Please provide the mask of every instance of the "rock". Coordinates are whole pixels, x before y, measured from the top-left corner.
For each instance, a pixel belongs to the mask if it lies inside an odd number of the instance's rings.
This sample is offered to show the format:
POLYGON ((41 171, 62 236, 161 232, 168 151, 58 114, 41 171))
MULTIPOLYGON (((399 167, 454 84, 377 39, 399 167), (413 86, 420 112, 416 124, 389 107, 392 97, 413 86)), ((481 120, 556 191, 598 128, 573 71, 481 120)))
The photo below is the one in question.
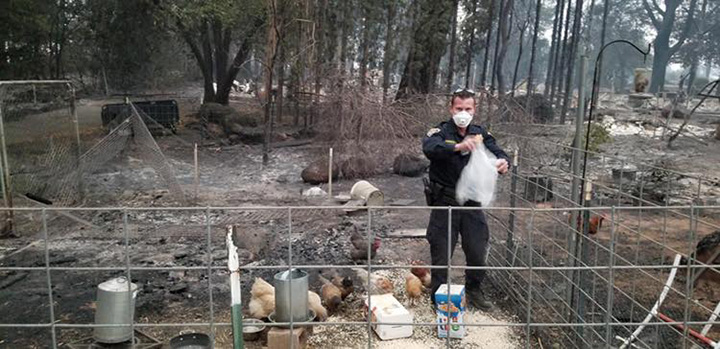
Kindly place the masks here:
POLYGON ((224 138, 225 136, 225 132, 223 128, 219 125, 215 123, 208 123, 206 127, 206 130, 209 137, 214 138, 224 138))
MULTIPOLYGON (((304 182, 309 183, 315 185, 328 182, 328 160, 324 159, 313 162, 309 165, 301 172, 301 176, 304 182)), ((333 179, 338 179, 338 167, 335 162, 333 165, 333 179)))
POLYGON ((253 128, 258 126, 257 120, 251 116, 246 114, 241 114, 236 110, 234 108, 216 103, 207 103, 202 105, 198 114, 200 118, 204 119, 206 122, 216 124, 222 127, 224 134, 240 134, 246 128, 253 128))
MULTIPOLYGON (((685 108, 681 106, 676 106, 676 107, 672 115, 672 118, 683 119, 688 115, 689 111, 685 108)), ((667 119, 670 114, 672 110, 672 105, 668 105, 663 108, 661 112, 661 116, 663 119, 667 119)))
POLYGON ((423 174, 429 165, 429 161, 424 158, 419 156, 406 153, 402 153, 396 157, 393 163, 393 172, 396 174, 411 177, 415 177, 423 174))
POLYGON ((362 157, 356 156, 348 159, 344 161, 340 167, 342 174, 343 178, 351 179, 358 178, 366 178, 378 173, 378 167, 377 163, 374 159, 367 157, 362 157))
POLYGON ((327 192, 318 187, 313 187, 306 190, 302 193, 303 197, 310 198, 324 197, 327 196, 327 192))
POLYGON ((169 288, 169 292, 174 294, 181 293, 187 290, 188 286, 187 284, 183 283, 179 283, 174 285, 169 288))

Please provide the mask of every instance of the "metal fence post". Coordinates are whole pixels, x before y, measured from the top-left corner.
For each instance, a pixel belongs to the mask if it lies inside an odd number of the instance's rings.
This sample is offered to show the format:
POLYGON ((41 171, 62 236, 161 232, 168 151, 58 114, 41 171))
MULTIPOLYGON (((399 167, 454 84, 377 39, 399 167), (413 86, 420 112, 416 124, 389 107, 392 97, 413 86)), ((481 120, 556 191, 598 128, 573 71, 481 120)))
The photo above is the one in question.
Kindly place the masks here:
MULTIPOLYGON (((590 211, 586 209, 583 213, 583 225, 582 238, 578 239, 577 249, 579 249, 580 265, 584 267, 588 267, 588 253, 589 245, 588 241, 590 238, 589 232, 590 220, 590 211)), ((576 270, 578 288, 576 291, 577 307, 577 318, 578 324, 585 322, 585 310, 586 294, 585 290, 587 281, 586 278, 586 272, 582 270, 576 270)), ((592 197, 592 183, 588 180, 586 183, 584 190, 584 207, 589 208, 592 197)), ((584 330, 583 326, 578 325, 578 339, 577 346, 583 341, 584 330)))
POLYGON ((1 168, 2 166, 2 174, 0 174, 0 185, 2 185, 2 191, 5 207, 7 208, 5 220, 5 227, 0 227, 1 228, 8 232, 12 232, 14 227, 14 212, 10 210, 13 206, 12 199, 12 190, 6 145, 3 115, 3 104, 6 90, 5 86, 0 84, 0 157, 2 161, 1 168))
MULTIPOLYGON (((506 258, 508 262, 512 260, 513 253, 514 249, 514 237, 515 225, 516 211, 513 209, 511 209, 509 214, 508 229, 506 244, 506 258)), ((510 203, 511 208, 515 208, 516 206, 517 185, 518 165, 518 151, 517 147, 514 151, 511 174, 510 203)))
MULTIPOLYGON (((581 152, 583 134, 584 108, 584 104, 585 92, 584 87, 585 83, 586 65, 587 61, 585 56, 581 56, 580 65, 578 72, 578 103, 575 121, 575 134, 573 142, 571 168, 572 166, 572 182, 570 199, 576 202, 578 206, 582 205, 582 193, 580 193, 581 177, 581 163, 582 159, 581 152)), ((567 265, 575 265, 577 254, 576 248, 578 244, 577 241, 578 219, 580 212, 576 210, 572 210, 570 215, 571 219, 570 230, 567 239, 567 244, 569 253, 567 265)), ((568 289, 566 293, 568 298, 568 304, 572 305, 575 289, 575 285, 569 285, 568 289)), ((572 270, 568 272, 568 280, 575 280, 575 276, 578 271, 572 270)), ((572 312, 569 308, 568 319, 572 319, 572 312)), ((588 138, 585 142, 589 142, 588 138)))
POLYGON ((79 121, 77 113, 76 102, 76 97, 75 90, 71 83, 66 84, 70 90, 71 94, 70 106, 71 110, 71 116, 73 121, 75 134, 76 138, 76 144, 77 148, 76 153, 77 158, 76 161, 78 174, 77 176, 77 180, 79 199, 82 202, 84 198, 84 187, 82 179, 83 174, 81 164, 82 151, 80 134, 79 127, 79 121))
POLYGON ((614 293, 614 269, 613 269, 615 261, 616 227, 615 221, 616 217, 616 210, 613 205, 611 212, 610 221, 610 233, 611 235, 609 245, 608 279, 607 298, 605 324, 606 330, 605 337, 606 347, 611 347, 612 335, 612 329, 611 324, 613 315, 614 293))

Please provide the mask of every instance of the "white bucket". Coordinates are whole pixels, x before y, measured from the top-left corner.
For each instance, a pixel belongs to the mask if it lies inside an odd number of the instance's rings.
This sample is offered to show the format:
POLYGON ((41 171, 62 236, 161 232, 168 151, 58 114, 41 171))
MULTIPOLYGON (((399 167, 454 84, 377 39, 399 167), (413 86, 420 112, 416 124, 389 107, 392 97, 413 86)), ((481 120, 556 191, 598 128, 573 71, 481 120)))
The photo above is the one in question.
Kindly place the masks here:
POLYGON ((365 201, 367 206, 384 206, 384 196, 382 192, 377 188, 368 182, 366 181, 359 181, 353 185, 350 192, 353 199, 359 199, 365 201))

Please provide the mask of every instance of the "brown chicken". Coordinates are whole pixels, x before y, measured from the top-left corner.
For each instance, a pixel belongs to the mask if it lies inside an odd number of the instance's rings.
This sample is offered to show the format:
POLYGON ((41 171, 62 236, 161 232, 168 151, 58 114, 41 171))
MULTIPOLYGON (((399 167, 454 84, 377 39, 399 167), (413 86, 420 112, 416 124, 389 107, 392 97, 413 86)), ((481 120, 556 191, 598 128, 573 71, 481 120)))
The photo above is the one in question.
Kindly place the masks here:
POLYGON ((319 275, 319 279, 322 283, 321 292, 321 297, 325 305, 330 313, 334 313, 338 308, 342 302, 342 293, 340 289, 331 282, 325 278, 319 275))
MULTIPOLYGON (((420 279, 424 287, 429 288, 431 284, 431 274, 429 268, 414 267, 412 268, 411 269, 411 273, 420 279)), ((424 264, 420 261, 415 260, 410 264, 415 265, 419 265, 424 264)))
POLYGON ((411 305, 415 305, 417 301, 421 298, 424 290, 424 287, 421 281, 417 276, 412 273, 408 273, 406 276, 406 293, 411 305))
MULTIPOLYGON (((604 214, 599 215, 591 214, 589 222, 588 233, 593 235, 597 233, 602 227, 603 221, 608 217, 604 214)), ((572 228, 578 228, 581 232, 583 228, 584 229, 583 225, 583 221, 582 214, 580 214, 577 219, 578 220, 578 224, 572 228)), ((568 223, 572 225, 572 215, 568 215, 568 223)))
POLYGON ((261 278, 256 278, 251 288, 251 298, 249 304, 249 312, 252 317, 258 319, 266 318, 275 310, 275 292, 274 287, 261 278))
MULTIPOLYGON (((354 227, 354 230, 350 238, 353 247, 350 254, 352 259, 356 261, 363 260, 367 260, 368 256, 368 251, 367 238, 362 236, 358 231, 357 227, 354 227)), ((370 259, 374 258, 381 244, 381 238, 375 237, 371 246, 370 247, 370 259)))
POLYGON ((370 295, 391 294, 394 292, 394 286, 392 282, 388 279, 382 276, 377 275, 373 274, 368 274, 367 270, 359 268, 353 268, 361 282, 362 286, 367 286, 369 281, 371 289, 367 290, 370 295))
POLYGON ((315 312, 316 316, 315 320, 320 322, 324 322, 328 317, 328 313, 326 308, 322 306, 322 302, 320 296, 316 293, 308 290, 308 307, 315 312))
POLYGON ((351 294, 354 292, 354 288, 353 281, 350 277, 342 277, 337 274, 333 276, 332 282, 341 292, 341 297, 343 301, 351 294))

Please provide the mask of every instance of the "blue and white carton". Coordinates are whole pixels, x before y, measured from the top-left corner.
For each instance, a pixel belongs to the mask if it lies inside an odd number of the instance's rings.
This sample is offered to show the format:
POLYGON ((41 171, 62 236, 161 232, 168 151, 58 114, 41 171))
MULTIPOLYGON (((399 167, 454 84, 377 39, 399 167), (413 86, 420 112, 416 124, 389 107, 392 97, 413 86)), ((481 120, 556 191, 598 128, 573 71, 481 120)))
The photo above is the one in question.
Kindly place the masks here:
POLYGON ((466 330, 463 324, 463 316, 466 309, 465 285, 450 285, 449 292, 447 284, 442 284, 435 293, 435 307, 437 316, 438 334, 438 338, 463 338, 466 334, 466 330))

